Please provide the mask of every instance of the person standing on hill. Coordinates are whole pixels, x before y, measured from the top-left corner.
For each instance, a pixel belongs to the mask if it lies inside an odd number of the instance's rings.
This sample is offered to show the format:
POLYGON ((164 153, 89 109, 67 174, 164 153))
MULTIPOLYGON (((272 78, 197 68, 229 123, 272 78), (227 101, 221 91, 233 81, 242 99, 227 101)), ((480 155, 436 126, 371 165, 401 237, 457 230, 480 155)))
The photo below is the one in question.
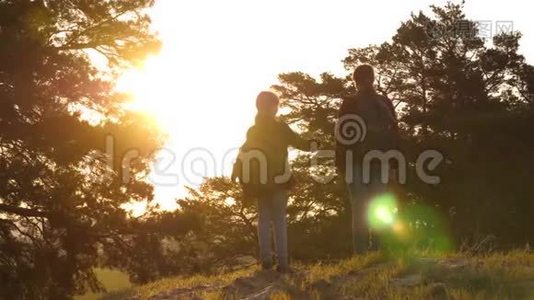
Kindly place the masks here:
MULTIPOLYGON (((386 97, 378 94, 374 87, 374 69, 368 65, 361 65, 354 70, 353 79, 357 90, 356 94, 344 98, 339 111, 339 117, 335 132, 336 140, 336 164, 338 172, 345 180, 351 205, 352 221, 352 236, 353 250, 355 254, 365 254, 369 248, 378 248, 378 240, 372 238, 367 217, 369 202, 376 196, 386 191, 387 187, 386 183, 381 180, 381 170, 385 169, 373 162, 369 164, 364 163, 365 155, 373 150, 386 151, 397 148, 398 138, 398 129, 395 110, 390 100, 386 97)), ((389 178, 389 173, 383 177, 389 178)))
POLYGON ((286 210, 288 198, 288 192, 293 182, 289 171, 288 154, 288 147, 291 146, 304 151, 310 151, 311 142, 300 137, 286 124, 280 121, 276 117, 278 111, 279 99, 277 95, 268 91, 263 91, 257 97, 256 101, 257 113, 254 125, 248 130, 245 142, 241 148, 232 173, 232 181, 238 179, 242 186, 245 197, 256 198, 258 207, 258 234, 261 265, 263 270, 270 270, 273 266, 273 258, 271 250, 271 222, 274 228, 275 246, 278 266, 277 271, 285 273, 292 271, 289 267, 287 239, 287 227, 286 210))

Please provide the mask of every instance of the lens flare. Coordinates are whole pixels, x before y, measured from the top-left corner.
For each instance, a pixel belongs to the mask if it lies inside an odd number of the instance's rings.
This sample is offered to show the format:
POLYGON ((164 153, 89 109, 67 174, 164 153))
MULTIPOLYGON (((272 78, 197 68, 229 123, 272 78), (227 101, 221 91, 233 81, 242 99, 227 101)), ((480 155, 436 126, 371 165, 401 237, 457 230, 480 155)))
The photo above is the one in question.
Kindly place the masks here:
POLYGON ((395 198, 389 198, 385 196, 380 196, 373 200, 374 204, 369 212, 370 220, 371 224, 375 224, 373 228, 377 228, 377 224, 381 226, 378 230, 381 244, 386 254, 392 257, 399 257, 411 259, 416 257, 423 251, 427 255, 449 253, 454 250, 454 242, 451 238, 450 232, 446 217, 435 208, 428 205, 417 203, 404 203, 398 211, 394 208, 384 209, 381 207, 395 207, 391 204, 395 202, 395 198), (375 218, 371 218, 374 209, 375 218))
POLYGON ((393 194, 389 193, 385 193, 377 196, 371 200, 368 210, 368 219, 370 227, 378 230, 382 229, 389 228, 394 224, 397 216, 397 205, 396 200, 393 194))

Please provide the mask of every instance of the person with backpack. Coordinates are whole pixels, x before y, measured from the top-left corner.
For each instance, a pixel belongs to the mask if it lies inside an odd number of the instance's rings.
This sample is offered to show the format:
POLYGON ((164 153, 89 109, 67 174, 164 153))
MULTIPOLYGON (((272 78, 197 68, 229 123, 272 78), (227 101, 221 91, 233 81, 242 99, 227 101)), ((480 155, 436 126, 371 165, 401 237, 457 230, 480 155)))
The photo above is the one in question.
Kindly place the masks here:
POLYGON ((271 248, 271 222, 273 226, 277 261, 277 271, 284 273, 291 272, 289 265, 287 239, 287 227, 286 210, 288 198, 288 192, 293 184, 288 161, 288 147, 291 146, 304 151, 310 151, 312 143, 300 137, 286 124, 276 118, 279 104, 279 99, 277 95, 268 91, 263 91, 257 97, 256 101, 257 113, 254 125, 248 129, 245 142, 242 146, 232 172, 232 181, 238 179, 242 186, 245 197, 256 199, 258 212, 258 237, 261 266, 263 270, 269 270, 274 266, 271 248))
MULTIPOLYGON (((378 239, 373 236, 369 227, 368 212, 368 207, 371 200, 382 193, 387 192, 387 182, 382 182, 382 174, 383 166, 375 161, 365 164, 366 154, 376 150, 385 152, 397 148, 398 140, 398 129, 395 110, 390 100, 386 97, 377 93, 374 88, 374 69, 369 65, 362 65, 357 67, 353 73, 353 79, 357 89, 356 94, 344 98, 340 108, 335 131, 336 143, 336 163, 338 174, 342 176, 346 184, 351 207, 352 221, 352 238, 353 250, 355 254, 364 254, 371 248, 378 248, 378 239)), ((386 173, 387 178, 391 175, 386 173)), ((379 159, 380 163, 385 162, 379 159)))

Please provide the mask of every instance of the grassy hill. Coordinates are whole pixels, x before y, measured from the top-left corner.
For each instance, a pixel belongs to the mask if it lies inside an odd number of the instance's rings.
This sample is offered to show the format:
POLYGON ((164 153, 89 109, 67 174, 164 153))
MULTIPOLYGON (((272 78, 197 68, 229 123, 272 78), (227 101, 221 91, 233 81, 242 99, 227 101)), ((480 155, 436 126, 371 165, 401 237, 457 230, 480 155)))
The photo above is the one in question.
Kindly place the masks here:
POLYGON ((393 259, 377 254, 357 257, 333 263, 320 263, 309 265, 296 265, 296 274, 282 275, 275 272, 259 271, 256 266, 218 275, 168 278, 145 285, 125 289, 118 292, 105 295, 102 299, 298 299, 534 299, 534 253, 526 251, 513 251, 513 252, 474 256, 463 255, 406 257, 393 259))
POLYGON ((128 275, 118 270, 104 269, 99 268, 95 270, 96 275, 99 280, 103 285, 108 292, 108 294, 102 293, 87 293, 86 295, 75 297, 75 300, 96 300, 110 295, 110 293, 117 292, 122 292, 131 290, 133 286, 130 282, 128 275))

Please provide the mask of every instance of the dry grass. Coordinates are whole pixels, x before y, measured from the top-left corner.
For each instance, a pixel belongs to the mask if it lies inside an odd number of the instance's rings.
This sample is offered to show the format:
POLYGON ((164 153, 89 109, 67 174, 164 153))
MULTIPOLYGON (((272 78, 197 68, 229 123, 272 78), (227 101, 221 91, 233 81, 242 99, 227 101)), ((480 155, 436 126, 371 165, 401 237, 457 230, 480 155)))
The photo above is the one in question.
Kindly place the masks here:
MULTIPOLYGON (((136 287, 133 291, 132 295, 138 296, 141 299, 146 299, 151 296, 156 295, 162 292, 174 289, 183 288, 189 288, 197 286, 207 286, 220 287, 228 285, 236 279, 240 277, 248 276, 253 273, 256 269, 255 267, 250 267, 245 269, 223 274, 208 276, 198 275, 190 277, 173 277, 160 280, 144 285, 136 287)), ((202 291, 198 293, 205 299, 218 299, 218 293, 214 292, 202 293, 202 291)))
MULTIPOLYGON (((335 263, 296 266, 302 273, 292 276, 283 276, 277 279, 276 285, 283 288, 273 291, 270 295, 270 299, 320 299, 353 298, 361 297, 367 299, 534 299, 534 253, 523 251, 514 251, 506 253, 498 253, 480 256, 453 255, 423 259, 417 257, 397 259, 387 259, 377 254, 355 257, 335 263)), ((255 266, 235 272, 211 276, 178 277, 165 279, 131 289, 128 295, 136 295, 144 299, 168 290, 201 286, 222 287, 232 284, 237 278, 246 277, 253 280, 258 273, 255 266)), ((222 288, 214 290, 200 291, 194 295, 204 299, 220 299, 224 297, 222 288)))

